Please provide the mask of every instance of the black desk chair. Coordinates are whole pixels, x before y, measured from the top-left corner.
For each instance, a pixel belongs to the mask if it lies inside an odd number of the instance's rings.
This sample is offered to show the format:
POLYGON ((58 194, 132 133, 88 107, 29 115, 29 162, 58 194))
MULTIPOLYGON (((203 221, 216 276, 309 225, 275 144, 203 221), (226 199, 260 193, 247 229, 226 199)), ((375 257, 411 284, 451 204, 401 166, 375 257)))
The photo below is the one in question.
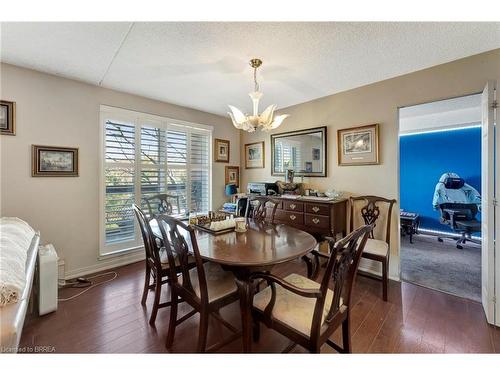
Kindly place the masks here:
POLYGON ((448 226, 456 233, 461 234, 458 236, 454 235, 438 237, 438 241, 443 242, 443 238, 449 238, 455 240, 457 249, 463 249, 462 244, 469 242, 481 244, 479 240, 472 239, 472 234, 481 231, 481 222, 476 219, 481 199, 479 193, 471 186, 465 183, 464 179, 459 177, 456 173, 448 172, 442 175, 436 185, 433 201, 434 208, 440 210, 440 222, 448 226))
POLYGON ((460 234, 460 236, 442 236, 438 237, 438 241, 443 242, 443 238, 448 238, 456 241, 456 247, 459 249, 463 249, 462 244, 466 244, 467 241, 481 245, 481 241, 472 238, 472 234, 481 231, 481 222, 476 219, 478 211, 477 204, 471 203, 443 203, 439 205, 439 207, 441 213, 440 222, 447 225, 455 232, 460 234))

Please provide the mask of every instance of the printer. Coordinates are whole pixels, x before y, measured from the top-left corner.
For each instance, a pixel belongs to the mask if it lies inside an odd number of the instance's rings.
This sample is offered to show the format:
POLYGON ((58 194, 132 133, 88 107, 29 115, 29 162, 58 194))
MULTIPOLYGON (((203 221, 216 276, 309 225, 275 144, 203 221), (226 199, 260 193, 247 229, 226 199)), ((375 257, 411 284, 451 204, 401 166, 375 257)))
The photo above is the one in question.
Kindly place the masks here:
POLYGON ((278 187, 275 183, 263 182, 251 182, 247 184, 247 193, 249 194, 266 195, 277 195, 279 190, 278 191, 278 187))

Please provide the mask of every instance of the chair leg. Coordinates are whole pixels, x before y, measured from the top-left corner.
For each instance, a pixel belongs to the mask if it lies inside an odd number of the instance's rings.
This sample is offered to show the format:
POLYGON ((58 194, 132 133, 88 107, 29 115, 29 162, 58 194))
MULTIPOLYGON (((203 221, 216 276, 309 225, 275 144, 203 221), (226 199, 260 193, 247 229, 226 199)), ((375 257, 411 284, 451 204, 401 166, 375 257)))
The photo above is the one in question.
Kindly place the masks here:
POLYGON ((388 300, 387 296, 388 292, 388 261, 386 260, 385 259, 382 263, 382 273, 383 293, 383 300, 386 301, 388 300))
POLYGON ((254 319, 253 324, 253 340, 254 342, 258 342, 260 338, 260 322, 254 319))
POLYGON ((207 338, 208 328, 209 315, 208 312, 202 310, 201 312, 200 310, 200 323, 199 330, 198 345, 197 352, 200 353, 204 353, 206 349, 207 338))
POLYGON ((307 269, 307 278, 311 279, 313 275, 313 266, 312 261, 308 256, 304 255, 301 259, 305 262, 307 269))
POLYGON ((160 275, 156 275, 155 280, 155 294, 152 312, 151 315, 149 322, 150 325, 154 325, 155 323, 156 318, 159 306, 160 299, 161 293, 162 280, 160 275))
POLYGON ((168 330, 166 341, 166 348, 169 349, 172 347, 174 339, 177 322, 178 299, 177 295, 173 292, 172 291, 171 299, 170 314, 168 330))
POLYGON ((147 298, 149 290, 149 285, 151 274, 151 270, 149 266, 146 266, 145 280, 143 293, 141 301, 141 305, 145 305, 146 303, 147 298))
POLYGON ((350 318, 349 316, 343 321, 342 326, 342 332, 343 348, 345 352, 346 353, 351 353, 352 350, 351 347, 350 324, 350 318))

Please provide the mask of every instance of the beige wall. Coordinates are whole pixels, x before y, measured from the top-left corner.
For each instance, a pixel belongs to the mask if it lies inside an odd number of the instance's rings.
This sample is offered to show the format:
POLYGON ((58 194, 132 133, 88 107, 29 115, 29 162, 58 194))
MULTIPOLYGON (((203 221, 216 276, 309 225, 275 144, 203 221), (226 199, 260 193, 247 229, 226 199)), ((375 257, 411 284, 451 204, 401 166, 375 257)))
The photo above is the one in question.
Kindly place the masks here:
MULTIPOLYGON (((277 179, 270 175, 270 149, 269 134, 258 132, 254 134, 238 133, 226 118, 190 109, 98 87, 1 63, 0 68, 0 95, 3 99, 17 101, 17 136, 0 136, 0 178, 0 199, 1 216, 20 216, 42 233, 42 241, 54 243, 60 256, 65 259, 67 275, 82 274, 140 258, 140 253, 107 259, 98 260, 99 210, 98 202, 99 182, 98 170, 99 156, 99 104, 105 104, 215 126, 214 137, 231 140, 231 165, 239 165, 244 143, 266 140, 266 169, 242 169, 242 186, 251 181, 273 181, 277 179), (80 147, 80 178, 31 178, 30 144, 80 147)), ((398 145, 397 112, 398 107, 479 92, 489 78, 500 80, 500 49, 489 52, 287 108, 280 112, 292 114, 277 132, 328 125, 328 178, 311 178, 306 181, 311 187, 323 190, 331 187, 353 194, 374 194, 398 199, 398 145), (376 166, 342 167, 337 166, 336 129, 373 123, 380 123, 381 164, 376 166)), ((213 176, 213 203, 216 208, 225 200, 223 189, 225 163, 214 163, 213 176)), ((398 205, 393 215, 391 276, 397 278, 399 263, 399 238, 397 228, 398 205)))
MULTIPOLYGON (((480 92, 488 79, 500 80, 500 49, 492 51, 395 78, 383 81, 283 109, 279 113, 287 113, 291 115, 275 133, 327 125, 328 135, 328 177, 305 179, 310 187, 324 190, 333 188, 357 195, 370 194, 398 199, 399 192, 398 153, 398 107, 480 92), (337 166, 337 130, 354 126, 380 123, 381 164, 373 166, 337 166)), ((244 151, 244 144, 264 140, 266 152, 266 165, 264 169, 242 169, 242 187, 250 181, 275 181, 277 178, 270 175, 270 135, 259 131, 253 134, 241 133, 242 156, 244 151)), ((399 253, 398 218, 399 206, 396 206, 393 217, 391 252, 391 277, 399 278, 399 253)))
MULTIPOLYGON (((1 174, 1 216, 17 216, 27 221, 37 230, 41 231, 42 242, 54 244, 60 257, 65 261, 67 275, 82 274, 140 258, 141 253, 98 260, 99 214, 99 106, 104 104, 213 126, 215 138, 229 139, 231 143, 231 165, 239 165, 239 131, 235 129, 227 118, 187 108, 103 88, 6 64, 0 64, 0 95, 2 99, 15 101, 17 108, 17 136, 0 136, 1 174), (31 178, 31 144, 80 147, 80 176, 76 178, 31 178)), ((219 207, 226 199, 224 191, 224 163, 213 163, 213 207, 219 207)))

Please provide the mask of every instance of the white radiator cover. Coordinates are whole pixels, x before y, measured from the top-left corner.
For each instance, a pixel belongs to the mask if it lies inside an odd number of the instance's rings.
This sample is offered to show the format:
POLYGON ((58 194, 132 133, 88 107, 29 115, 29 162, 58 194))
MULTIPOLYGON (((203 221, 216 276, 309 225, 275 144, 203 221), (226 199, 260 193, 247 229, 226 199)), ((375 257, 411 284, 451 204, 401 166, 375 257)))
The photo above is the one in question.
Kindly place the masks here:
POLYGON ((38 298, 39 314, 44 315, 57 310, 58 296, 58 257, 55 248, 51 243, 45 246, 40 246, 38 255, 39 259, 39 285, 38 298))

